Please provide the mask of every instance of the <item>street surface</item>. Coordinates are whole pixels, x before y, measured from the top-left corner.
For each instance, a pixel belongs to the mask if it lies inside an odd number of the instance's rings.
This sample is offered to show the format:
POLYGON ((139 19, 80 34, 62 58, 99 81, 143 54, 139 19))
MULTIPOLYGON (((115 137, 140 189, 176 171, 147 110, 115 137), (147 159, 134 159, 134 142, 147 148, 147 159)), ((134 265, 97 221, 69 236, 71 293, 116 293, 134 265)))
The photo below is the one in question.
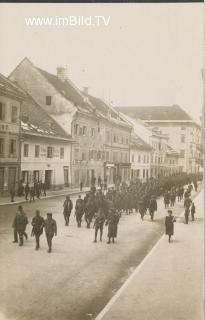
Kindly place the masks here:
POLYGON ((132 319, 147 320, 204 320, 203 291, 203 249, 204 245, 203 236, 203 218, 204 214, 203 209, 202 191, 194 201, 197 209, 197 220, 184 225, 184 217, 178 218, 175 224, 175 236, 169 245, 167 241, 167 236, 162 237, 155 247, 150 252, 128 280, 120 289, 97 317, 96 320, 128 320, 132 319))
MULTIPOLYGON (((107 245, 107 228, 104 229, 103 242, 93 243, 94 235, 94 229, 87 229, 84 221, 81 229, 77 227, 73 212, 69 227, 64 226, 64 218, 62 213, 64 197, 56 197, 22 205, 29 218, 29 225, 27 229, 29 237, 22 248, 13 243, 13 231, 11 227, 17 206, 0 206, 0 272, 1 276, 0 297, 0 320, 81 320, 94 319, 122 284, 147 254, 164 232, 164 218, 166 214, 162 201, 158 201, 158 210, 155 221, 151 222, 148 213, 142 223, 139 214, 134 213, 129 216, 123 214, 119 224, 117 243, 107 245), (48 255, 45 234, 41 238, 41 247, 40 251, 35 251, 35 239, 30 237, 31 229, 31 219, 34 215, 36 209, 40 209, 42 216, 46 216, 46 212, 52 212, 58 226, 58 236, 53 238, 53 252, 48 255)), ((178 215, 182 211, 183 203, 174 207, 174 215, 178 215)), ((70 198, 75 202, 76 196, 70 198)))

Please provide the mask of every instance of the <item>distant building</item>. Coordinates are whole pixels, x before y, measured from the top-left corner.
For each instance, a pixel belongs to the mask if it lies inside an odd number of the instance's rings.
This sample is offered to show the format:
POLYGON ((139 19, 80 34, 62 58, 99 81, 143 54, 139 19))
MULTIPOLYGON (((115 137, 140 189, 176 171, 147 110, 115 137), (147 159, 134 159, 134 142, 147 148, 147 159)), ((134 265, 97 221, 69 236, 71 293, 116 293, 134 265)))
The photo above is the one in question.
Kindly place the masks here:
MULTIPOLYGON (((120 113, 122 117, 131 124, 133 129, 132 134, 136 135, 142 139, 146 145, 149 145, 153 151, 149 151, 150 155, 150 171, 148 176, 156 178, 157 177, 169 175, 175 172, 175 173, 181 171, 178 161, 178 153, 174 149, 169 146, 168 141, 168 135, 163 133, 155 128, 150 127, 140 120, 138 120, 123 113, 120 113), (167 164, 169 161, 169 169, 167 164), (169 170, 172 168, 173 166, 173 170, 169 170)), ((142 157, 139 155, 140 162, 142 157)))
POLYGON ((19 117, 20 113, 21 105, 24 98, 24 92, 20 89, 14 84, 9 80, 0 74, 0 195, 4 195, 8 193, 11 189, 17 189, 18 181, 18 177, 20 173, 20 151, 19 153, 20 141, 19 137, 20 131, 20 121, 19 117))
POLYGON ((15 69, 10 75, 10 79, 16 82, 30 94, 33 98, 61 127, 66 133, 72 136, 75 141, 72 146, 71 168, 72 176, 72 185, 76 187, 82 182, 84 186, 88 186, 100 177, 102 180, 107 179, 110 183, 114 183, 118 179, 129 179, 130 175, 129 150, 131 127, 122 119, 121 119, 116 111, 101 100, 91 96, 86 92, 81 91, 68 79, 64 68, 58 68, 56 76, 36 67, 26 57, 15 69))
POLYGON ((154 150, 150 145, 143 141, 140 137, 135 134, 132 134, 131 141, 130 153, 131 171, 131 180, 134 181, 137 179, 139 179, 143 181, 145 181, 151 177, 151 158, 153 150, 154 150))
POLYGON ((179 155, 178 161, 181 171, 191 173, 198 172, 200 168, 201 138, 201 129, 200 125, 195 122, 185 111, 178 106, 174 105, 169 107, 165 106, 159 107, 119 107, 115 109, 124 113, 130 117, 136 119, 142 120, 145 124, 154 129, 160 131, 168 136, 168 143, 179 155))
POLYGON ((27 96, 22 105, 21 112, 21 174, 20 179, 24 184, 28 183, 31 185, 36 181, 40 181, 45 182, 47 189, 59 189, 64 187, 68 187, 71 183, 71 170, 70 166, 71 162, 71 147, 72 141, 71 136, 65 133, 65 131, 29 96, 27 96))

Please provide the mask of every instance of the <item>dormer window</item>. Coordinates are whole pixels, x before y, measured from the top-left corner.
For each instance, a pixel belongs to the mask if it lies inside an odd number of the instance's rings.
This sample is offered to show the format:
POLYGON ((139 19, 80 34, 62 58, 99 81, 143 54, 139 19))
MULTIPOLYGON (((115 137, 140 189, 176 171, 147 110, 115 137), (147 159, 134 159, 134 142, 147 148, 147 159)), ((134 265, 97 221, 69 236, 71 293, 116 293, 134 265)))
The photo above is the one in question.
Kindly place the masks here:
POLYGON ((51 96, 46 96, 46 105, 50 106, 51 104, 51 96))

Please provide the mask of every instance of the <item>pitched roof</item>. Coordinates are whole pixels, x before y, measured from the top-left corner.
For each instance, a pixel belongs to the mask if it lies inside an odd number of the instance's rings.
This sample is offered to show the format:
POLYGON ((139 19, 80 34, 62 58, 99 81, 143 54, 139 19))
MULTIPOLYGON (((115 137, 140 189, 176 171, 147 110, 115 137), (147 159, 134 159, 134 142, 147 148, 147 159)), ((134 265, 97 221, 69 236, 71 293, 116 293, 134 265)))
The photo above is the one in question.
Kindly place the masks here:
POLYGON ((89 100, 96 109, 97 113, 104 117, 104 118, 108 118, 109 120, 122 125, 130 127, 130 124, 121 117, 120 113, 113 108, 112 106, 108 105, 105 101, 101 99, 91 95, 83 92, 84 95, 88 97, 89 100))
POLYGON ((147 143, 145 141, 135 134, 131 136, 131 148, 143 150, 150 151, 154 149, 147 143))
POLYGON ((192 118, 181 108, 177 105, 172 105, 174 106, 150 106, 142 107, 138 106, 126 107, 116 107, 116 111, 117 110, 124 113, 129 116, 134 118, 143 120, 147 121, 152 120, 162 120, 160 121, 167 120, 171 121, 180 120, 192 120, 192 118))
POLYGON ((0 75, 0 92, 17 97, 19 99, 21 99, 25 97, 25 93, 23 89, 22 89, 18 86, 15 84, 10 80, 1 74, 0 75))
POLYGON ((23 133, 27 134, 31 134, 45 137, 50 138, 67 140, 71 141, 71 135, 66 134, 65 132, 57 122, 51 117, 36 103, 32 97, 27 94, 27 98, 26 99, 22 105, 22 110, 21 108, 22 113, 21 118, 21 126, 23 133))
POLYGON ((61 81, 57 76, 50 73, 46 71, 36 67, 37 70, 46 78, 48 82, 52 84, 55 88, 58 91, 70 101, 74 103, 74 104, 80 111, 84 112, 88 112, 93 111, 94 107, 93 109, 90 104, 84 98, 82 94, 78 88, 69 80, 61 81))

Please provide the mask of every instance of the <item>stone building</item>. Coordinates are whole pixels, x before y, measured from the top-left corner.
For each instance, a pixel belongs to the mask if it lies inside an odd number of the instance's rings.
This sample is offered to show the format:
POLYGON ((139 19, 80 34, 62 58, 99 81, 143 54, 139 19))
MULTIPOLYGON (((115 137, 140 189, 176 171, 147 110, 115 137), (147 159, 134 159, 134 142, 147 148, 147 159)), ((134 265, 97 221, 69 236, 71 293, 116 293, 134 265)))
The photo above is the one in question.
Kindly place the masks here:
POLYGON ((152 107, 119 107, 116 109, 135 119, 141 119, 145 124, 154 129, 160 131, 168 136, 168 142, 171 147, 179 154, 178 163, 179 161, 180 170, 185 172, 192 173, 198 172, 200 169, 200 160, 201 138, 201 129, 200 125, 195 122, 184 110, 177 105, 172 106, 152 107))
POLYGON ((139 180, 145 181, 150 178, 151 174, 151 159, 152 153, 154 149, 147 143, 143 141, 140 137, 135 134, 132 134, 131 139, 130 153, 131 171, 131 180, 135 181, 137 179, 141 179, 139 180))
POLYGON ((20 118, 19 120, 20 111, 24 95, 23 91, 14 84, 4 76, 0 74, 0 195, 6 195, 12 189, 16 189, 17 187, 18 178, 20 173, 20 154, 19 150, 20 118))
POLYGON ((20 179, 24 184, 28 182, 30 184, 34 183, 34 181, 41 181, 46 183, 47 189, 60 189, 64 187, 68 187, 71 183, 71 172, 70 168, 71 158, 71 148, 72 140, 70 136, 35 102, 28 94, 22 105, 21 112, 21 174, 20 179))
POLYGON ((133 134, 139 137, 148 145, 153 149, 150 152, 150 172, 149 177, 154 177, 154 178, 168 175, 172 172, 180 172, 180 168, 178 162, 178 155, 173 148, 172 157, 175 160, 169 163, 173 170, 170 171, 170 168, 167 167, 167 163, 168 161, 167 157, 170 157, 169 152, 170 154, 170 147, 168 143, 168 135, 163 133, 156 128, 152 128, 150 127, 140 120, 130 116, 124 113, 121 113, 121 116, 132 125, 133 130, 133 134))
POLYGON ((35 67, 26 57, 15 69, 10 75, 10 79, 16 82, 30 94, 33 98, 61 127, 65 132, 73 137, 75 141, 72 146, 71 166, 72 178, 72 185, 76 187, 82 182, 84 186, 90 185, 91 180, 100 178, 103 180, 108 177, 111 184, 117 177, 122 179, 129 178, 130 171, 129 156, 129 142, 131 130, 130 126, 122 119, 118 115, 117 111, 104 103, 99 99, 89 96, 78 89, 70 80, 66 75, 66 70, 62 67, 57 69, 57 76, 35 67), (116 136, 123 136, 123 140, 117 141, 116 136), (108 132, 110 130, 110 139, 108 142, 108 132))

